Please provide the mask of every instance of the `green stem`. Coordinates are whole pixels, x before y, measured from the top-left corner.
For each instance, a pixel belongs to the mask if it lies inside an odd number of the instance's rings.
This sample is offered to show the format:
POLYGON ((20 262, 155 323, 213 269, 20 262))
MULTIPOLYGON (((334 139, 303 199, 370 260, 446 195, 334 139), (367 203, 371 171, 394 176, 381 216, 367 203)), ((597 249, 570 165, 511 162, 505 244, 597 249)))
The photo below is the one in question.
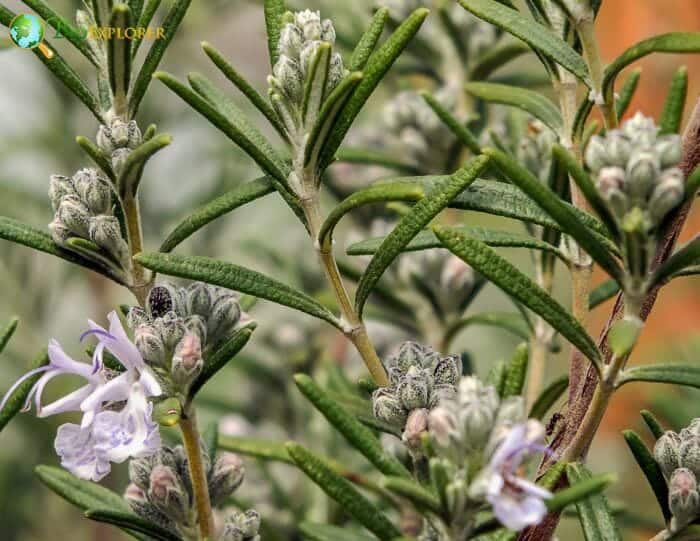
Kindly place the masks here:
POLYGON ((601 111, 605 125, 608 130, 616 128, 618 124, 617 116, 614 105, 614 96, 609 92, 604 92, 603 87, 603 75, 604 73, 600 50, 595 34, 594 14, 589 5, 584 14, 575 21, 577 31, 580 38, 585 60, 587 62, 591 78, 592 90, 598 106, 601 111))
POLYGON ((195 411, 191 403, 186 406, 179 424, 187 457, 193 492, 197 512, 198 522, 201 539, 205 541, 214 539, 214 523, 207 479, 207 473, 205 469, 195 411))
POLYGON ((123 203, 127 226, 127 230, 130 250, 132 258, 131 262, 132 268, 132 279, 133 283, 130 288, 140 305, 144 306, 152 278, 148 278, 145 268, 133 260, 133 256, 143 251, 143 238, 141 222, 141 217, 138 199, 136 196, 127 194, 123 199, 123 203))
POLYGON ((320 204, 317 190, 312 188, 309 195, 301 200, 312 240, 328 282, 339 305, 344 327, 343 333, 353 344, 362 358, 374 381, 380 386, 387 386, 389 382, 386 372, 369 337, 365 326, 355 311, 340 274, 332 249, 332 244, 330 240, 323 244, 319 242, 319 233, 321 225, 321 219, 320 204))
POLYGON ((585 453, 599 427, 616 387, 617 378, 626 361, 627 356, 613 357, 610 364, 605 366, 603 377, 599 380, 590 404, 577 433, 563 454, 561 460, 565 462, 572 462, 580 459, 585 453))

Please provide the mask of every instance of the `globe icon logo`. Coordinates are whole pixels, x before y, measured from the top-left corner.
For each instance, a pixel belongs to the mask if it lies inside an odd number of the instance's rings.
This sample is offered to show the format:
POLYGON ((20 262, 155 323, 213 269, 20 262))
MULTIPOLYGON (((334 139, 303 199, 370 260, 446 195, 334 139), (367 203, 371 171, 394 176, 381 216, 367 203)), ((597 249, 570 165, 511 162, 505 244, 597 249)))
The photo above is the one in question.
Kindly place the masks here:
POLYGON ((53 52, 47 46, 42 43, 44 36, 44 27, 40 19, 36 16, 32 14, 18 14, 11 22, 9 26, 10 37, 17 46, 23 49, 33 49, 38 47, 41 52, 48 58, 53 57, 53 52))

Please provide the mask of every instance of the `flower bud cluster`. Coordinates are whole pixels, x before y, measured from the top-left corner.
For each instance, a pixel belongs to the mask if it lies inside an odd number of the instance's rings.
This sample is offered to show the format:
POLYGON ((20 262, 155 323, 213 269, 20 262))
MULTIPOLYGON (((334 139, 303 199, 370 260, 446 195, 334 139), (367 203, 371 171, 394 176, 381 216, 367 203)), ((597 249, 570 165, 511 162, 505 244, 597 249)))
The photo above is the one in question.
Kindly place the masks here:
POLYGON ((401 282, 427 299, 433 310, 439 311, 438 316, 446 320, 461 316, 478 288, 479 281, 476 272, 466 263, 446 250, 440 249, 433 249, 404 255, 399 261, 398 274, 401 282))
POLYGON ((594 173, 598 190, 619 223, 621 230, 630 233, 648 234, 659 226, 668 213, 680 204, 684 197, 684 176, 678 165, 681 158, 681 143, 679 135, 658 135, 659 129, 651 119, 637 113, 633 118, 624 123, 620 129, 610 131, 604 136, 593 136, 586 149, 585 159, 588 166, 594 173))
MULTIPOLYGON (((382 113, 382 133, 388 148, 410 160, 415 167, 428 173, 440 172, 444 170, 456 141, 455 136, 417 92, 410 90, 399 93, 384 106, 382 113)), ((434 94, 436 98, 447 110, 454 110, 456 103, 456 94, 443 87, 434 94)))
POLYGON ((318 11, 305 10, 300 12, 286 14, 279 41, 279 57, 273 68, 273 74, 268 77, 270 98, 286 129, 291 141, 296 141, 312 128, 323 101, 347 73, 340 54, 333 50, 336 34, 332 22, 326 18, 322 20, 318 11), (321 90, 322 97, 314 105, 315 111, 302 111, 307 91, 314 82, 323 81, 324 86, 321 90), (320 52, 330 46, 328 66, 319 65, 316 73, 313 67, 320 52))
POLYGON ((240 322, 242 314, 237 296, 231 291, 199 282, 195 282, 185 289, 169 283, 164 283, 153 287, 149 293, 145 310, 135 306, 129 311, 128 321, 134 332, 134 341, 142 356, 151 366, 170 373, 170 380, 180 389, 185 391, 201 372, 204 364, 203 351, 214 349, 236 329, 240 322))
POLYGON ((550 170, 552 161, 552 146, 557 140, 556 134, 548 127, 538 120, 532 120, 527 125, 527 130, 525 136, 520 141, 517 148, 517 157, 520 163, 524 165, 527 169, 543 183, 548 183, 550 170))
POLYGON ((428 422, 430 436, 439 455, 452 461, 461 467, 465 460, 475 459, 480 462, 485 454, 487 458, 501 442, 504 436, 514 424, 522 422, 526 419, 525 405, 522 397, 517 396, 501 399, 494 386, 485 384, 475 376, 466 376, 459 381, 457 392, 453 397, 444 400, 430 413, 428 422))
POLYGON ((120 174, 127 159, 131 151, 141 144, 142 140, 142 135, 135 120, 127 122, 117 118, 112 120, 109 126, 105 125, 101 125, 98 130, 96 139, 97 145, 110 160, 113 169, 116 175, 120 174))
POLYGON ((261 522, 261 518, 258 512, 252 509, 244 512, 236 511, 227 518, 221 535, 218 541, 260 541, 261 539, 259 532, 261 522))
POLYGON ((657 441, 654 448, 654 457, 661 469, 669 487, 669 507, 673 516, 670 526, 672 532, 676 532, 700 516, 700 489, 697 484, 700 477, 700 417, 693 420, 689 426, 678 433, 671 431, 664 433, 657 441))
MULTIPOLYGON (((188 537, 188 533, 196 530, 197 517, 191 479, 185 449, 180 445, 172 448, 163 447, 156 453, 147 457, 133 459, 129 464, 130 485, 126 489, 125 498, 136 514, 171 531, 188 537)), ((204 449, 204 456, 210 500, 213 506, 223 505, 242 483, 245 472, 242 460, 236 454, 224 453, 212 461, 204 449)), ((246 512, 256 514, 253 510, 246 512)))
POLYGON ((451 397, 456 393, 456 384, 462 373, 462 359, 457 355, 442 357, 428 346, 424 346, 414 342, 406 342, 401 345, 397 354, 386 361, 385 366, 389 376, 390 386, 375 390, 372 396, 373 413, 378 419, 394 426, 403 432, 403 441, 412 449, 416 449, 420 441, 421 434, 427 430, 428 412, 439 404, 441 400, 451 397))
POLYGON ((49 195, 54 212, 54 218, 49 227, 54 242, 68 249, 73 249, 68 241, 74 237, 90 241, 95 244, 108 259, 121 269, 130 268, 128 244, 122 234, 119 222, 113 212, 113 191, 109 180, 96 169, 86 168, 78 171, 71 177, 56 175, 50 176, 49 195))

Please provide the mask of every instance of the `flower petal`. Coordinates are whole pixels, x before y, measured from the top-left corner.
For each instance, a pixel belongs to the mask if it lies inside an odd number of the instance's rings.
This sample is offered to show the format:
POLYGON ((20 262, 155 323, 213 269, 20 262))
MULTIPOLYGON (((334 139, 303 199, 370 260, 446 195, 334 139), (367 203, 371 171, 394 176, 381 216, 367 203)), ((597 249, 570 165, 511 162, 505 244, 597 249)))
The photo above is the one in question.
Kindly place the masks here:
POLYGON ((75 361, 71 357, 66 354, 60 345, 54 338, 49 341, 48 352, 51 367, 63 373, 78 375, 86 379, 90 379, 94 377, 92 373, 92 366, 85 363, 75 361))
MULTIPOLYGON (((39 373, 52 369, 50 366, 46 365, 34 369, 28 372, 18 379, 10 388, 4 396, 0 404, 0 411, 2 411, 10 398, 22 383, 39 373)), ((30 401, 36 387, 36 383, 30 391, 24 406, 26 408, 30 401)))
POLYGON ((100 481, 110 470, 110 463, 96 453, 91 428, 85 429, 75 424, 67 423, 59 427, 55 440, 55 449, 61 460, 61 465, 66 469, 81 479, 88 479, 94 481, 100 481))
POLYGON ((157 451, 160 446, 160 437, 157 424, 151 420, 152 405, 148 402, 143 388, 140 383, 134 383, 127 403, 121 412, 105 411, 100 413, 94 418, 93 429, 96 443, 95 447, 98 453, 102 454, 112 462, 120 463, 131 457, 138 457, 150 455, 157 451))
MULTIPOLYGON (((42 418, 61 413, 81 410, 80 406, 83 401, 94 391, 94 384, 88 384, 41 408, 37 407, 37 416, 42 418)), ((37 393, 37 399, 41 396, 37 393)))
POLYGON ((123 401, 128 399, 130 394, 132 373, 125 372, 113 379, 96 387, 90 395, 81 403, 81 409, 85 414, 81 425, 85 427, 90 424, 101 408, 103 403, 111 401, 123 401))

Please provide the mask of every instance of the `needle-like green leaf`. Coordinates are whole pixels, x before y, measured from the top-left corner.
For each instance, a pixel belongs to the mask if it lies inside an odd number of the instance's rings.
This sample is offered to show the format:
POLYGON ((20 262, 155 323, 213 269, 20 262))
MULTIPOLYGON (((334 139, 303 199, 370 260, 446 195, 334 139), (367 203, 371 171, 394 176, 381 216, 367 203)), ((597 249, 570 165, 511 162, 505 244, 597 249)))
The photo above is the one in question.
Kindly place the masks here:
POLYGON ((678 273, 682 273, 685 268, 700 264, 700 235, 698 235, 679 249, 660 266, 655 271, 652 278, 652 283, 657 284, 678 273))
POLYGON ((246 325, 234 333, 218 350, 207 356, 202 371, 192 384, 189 390, 189 396, 194 397, 199 390, 220 370, 227 364, 245 347, 257 325, 253 322, 246 325))
POLYGON ((668 501, 668 488, 661 469, 651 453, 638 434, 631 430, 624 430, 623 436, 638 465, 644 474, 653 492, 662 511, 664 519, 667 521, 671 518, 668 501))
POLYGON ((620 290, 620 286, 617 281, 611 279, 604 282, 594 289, 589 296, 589 311, 606 301, 618 294, 620 290))
POLYGON ((659 123, 661 135, 679 133, 680 131, 686 100, 688 88, 688 72, 686 66, 681 66, 674 75, 664 106, 659 123))
POLYGON ((20 319, 14 316, 0 333, 0 354, 4 350, 15 331, 17 327, 20 319))
POLYGON ((126 277, 122 274, 115 271, 110 266, 104 267, 92 261, 60 247, 54 243, 53 239, 46 233, 13 219, 0 216, 0 238, 55 256, 77 265, 87 268, 105 276, 121 284, 126 286, 126 277))
POLYGON ((568 171, 571 177, 576 183, 589 204, 613 235, 618 235, 618 225, 608 206, 602 198, 598 190, 587 173, 576 159, 567 149, 560 145, 555 143, 552 148, 552 154, 568 171))
POLYGON ((197 280, 251 295, 301 311, 330 323, 336 327, 340 327, 340 322, 331 312, 317 301, 304 293, 255 271, 233 264, 202 256, 186 256, 174 254, 152 253, 142 253, 135 256, 136 260, 144 266, 159 273, 197 280))
POLYGON ((336 473, 321 459, 300 445, 290 442, 286 446, 288 452, 299 468, 330 497, 338 503, 345 512, 383 541, 390 541, 401 536, 400 532, 379 509, 353 487, 351 483, 336 473))
MULTIPOLYGON (((584 535, 587 541, 621 541, 622 537, 612 515, 607 499, 603 493, 599 492, 588 496, 575 502, 584 535)), ((574 489, 578 486, 582 486, 586 483, 595 480, 589 470, 582 464, 567 464, 567 478, 574 489)))
POLYGON ((513 396, 519 396, 522 392, 525 382, 527 372, 529 357, 528 343, 523 343, 518 346, 510 362, 507 367, 502 396, 506 398, 513 396))
POLYGON ((346 439, 348 443, 357 449, 380 471, 386 475, 390 475, 402 477, 410 477, 409 471, 394 457, 385 451, 373 432, 349 413, 317 385, 313 381, 310 377, 298 373, 294 378, 296 385, 302 393, 346 439))
POLYGON ((481 153, 481 147, 475 135, 449 111, 429 92, 423 91, 421 94, 426 102, 443 122, 453 133, 462 144, 475 154, 481 153))
POLYGON ((396 477, 388 476, 383 481, 385 488, 408 500, 415 505, 418 510, 436 513, 440 513, 442 509, 440 501, 437 496, 413 480, 402 477, 396 477))
POLYGON ((143 98, 144 97, 152 78, 183 19, 191 3, 191 0, 174 0, 171 7, 162 24, 163 33, 163 37, 154 41, 148 52, 141 68, 129 94, 129 107, 130 117, 135 117, 143 98))
POLYGON ((700 366, 695 364, 681 363, 658 363, 648 365, 636 366, 625 369, 618 378, 617 386, 621 386, 631 382, 644 382, 673 384, 700 388, 700 366))
POLYGON ((169 252, 185 240, 214 220, 248 203, 276 191, 269 177, 265 176, 238 186, 221 196, 207 203, 195 210, 177 225, 163 242, 160 248, 160 252, 169 252))
POLYGON ((429 194, 415 205, 408 214, 403 217, 391 233, 386 237, 378 251, 370 262, 358 285, 355 301, 357 312, 361 315, 366 301, 370 293, 386 269, 410 241, 483 171, 489 162, 488 157, 479 156, 472 159, 461 169, 449 177, 429 194))
POLYGON ((509 262, 483 243, 451 229, 434 225, 434 231, 445 247, 462 259, 493 283, 547 321, 598 367, 601 361, 601 355, 593 340, 575 318, 541 288, 509 262))
POLYGON ((618 74, 626 67, 635 61, 651 53, 695 53, 700 52, 700 33, 686 32, 674 32, 653 37, 642 41, 629 48, 605 68, 603 83, 603 91, 607 94, 612 92, 614 82, 618 74))
POLYGON ((268 101, 260 95, 257 91, 224 57, 220 52, 207 42, 202 42, 202 48, 207 55, 229 81, 233 83, 264 116, 282 137, 286 137, 285 131, 276 113, 268 101))
POLYGON ((61 468, 43 465, 39 465, 34 470, 42 483, 62 497, 70 503, 84 511, 98 506, 102 506, 117 511, 128 512, 130 509, 126 501, 119 495, 96 483, 79 479, 61 468))
POLYGON ((466 91, 478 98, 490 103, 497 103, 512 106, 523 110, 542 121, 546 125, 556 132, 560 132, 562 127, 562 119, 558 109, 551 100, 544 96, 539 92, 509 85, 485 82, 468 82, 465 86, 466 91))
POLYGON ((424 8, 419 8, 412 13, 369 58, 363 70, 364 77, 340 113, 336 126, 328 139, 323 152, 319 159, 320 165, 319 170, 323 171, 333 160, 335 154, 357 116, 372 93, 419 29, 427 16, 428 10, 424 8))
POLYGON ((130 533, 135 532, 148 536, 148 539, 152 539, 158 541, 183 541, 179 536, 159 526, 136 515, 133 512, 117 511, 111 508, 91 508, 84 512, 86 518, 91 520, 116 526, 130 533))
POLYGON ((505 31, 517 37, 548 58, 565 68, 587 84, 589 79, 588 69, 583 58, 563 40, 547 27, 525 16, 517 10, 510 8, 495 0, 459 0, 460 5, 478 17, 499 27, 505 31))
POLYGON ((288 453, 284 444, 274 441, 243 437, 238 437, 219 435, 219 448, 223 450, 228 451, 269 461, 294 464, 294 462, 288 453))
POLYGON ((550 188, 544 185, 526 169, 506 154, 497 149, 484 149, 484 153, 492 158, 494 163, 508 178, 512 182, 527 194, 559 224, 560 228, 576 240, 581 247, 613 278, 620 282, 623 278, 623 272, 610 247, 602 238, 596 236, 579 218, 550 188))
POLYGON ((391 201, 399 201, 412 202, 419 201, 425 194, 423 187, 417 184, 408 182, 406 183, 400 182, 379 182, 355 192, 335 206, 322 225, 318 236, 320 244, 327 244, 331 242, 334 228, 346 214, 365 205, 391 201))
POLYGON ((287 9, 284 0, 264 0, 264 11, 270 63, 271 68, 275 66, 279 56, 279 41, 283 25, 283 17, 287 9))
MULTIPOLYGON (((132 59, 131 50, 131 39, 119 39, 115 37, 107 41, 107 49, 109 81, 113 97, 113 106, 116 114, 126 114, 128 105, 127 98, 132 70, 131 63, 132 59)), ((111 14, 110 27, 122 33, 132 24, 132 15, 129 6, 123 3, 119 3, 114 6, 111 14)))
POLYGON ((363 70, 370 56, 374 50, 380 38, 389 15, 389 10, 385 7, 381 7, 375 13, 368 28, 363 34, 354 49, 348 64, 348 70, 353 71, 359 71, 363 70))
POLYGON ((633 98, 641 76, 641 69, 636 69, 632 70, 619 91, 619 96, 616 100, 615 104, 617 117, 622 118, 629 106, 633 98))
MULTIPOLYGON (((464 234, 477 239, 492 247, 511 247, 535 249, 551 253, 566 261, 564 254, 555 246, 531 236, 527 235, 479 227, 465 226, 455 226, 454 229, 464 234)), ((416 251, 442 247, 441 243, 432 230, 423 230, 417 235, 404 247, 403 252, 416 251)), ((349 246, 345 252, 349 255, 375 255, 386 237, 377 237, 358 242, 349 246)))
POLYGON ((528 415, 528 418, 543 419, 546 414, 568 388, 569 380, 567 374, 554 380, 546 387, 542 391, 533 404, 528 415))

